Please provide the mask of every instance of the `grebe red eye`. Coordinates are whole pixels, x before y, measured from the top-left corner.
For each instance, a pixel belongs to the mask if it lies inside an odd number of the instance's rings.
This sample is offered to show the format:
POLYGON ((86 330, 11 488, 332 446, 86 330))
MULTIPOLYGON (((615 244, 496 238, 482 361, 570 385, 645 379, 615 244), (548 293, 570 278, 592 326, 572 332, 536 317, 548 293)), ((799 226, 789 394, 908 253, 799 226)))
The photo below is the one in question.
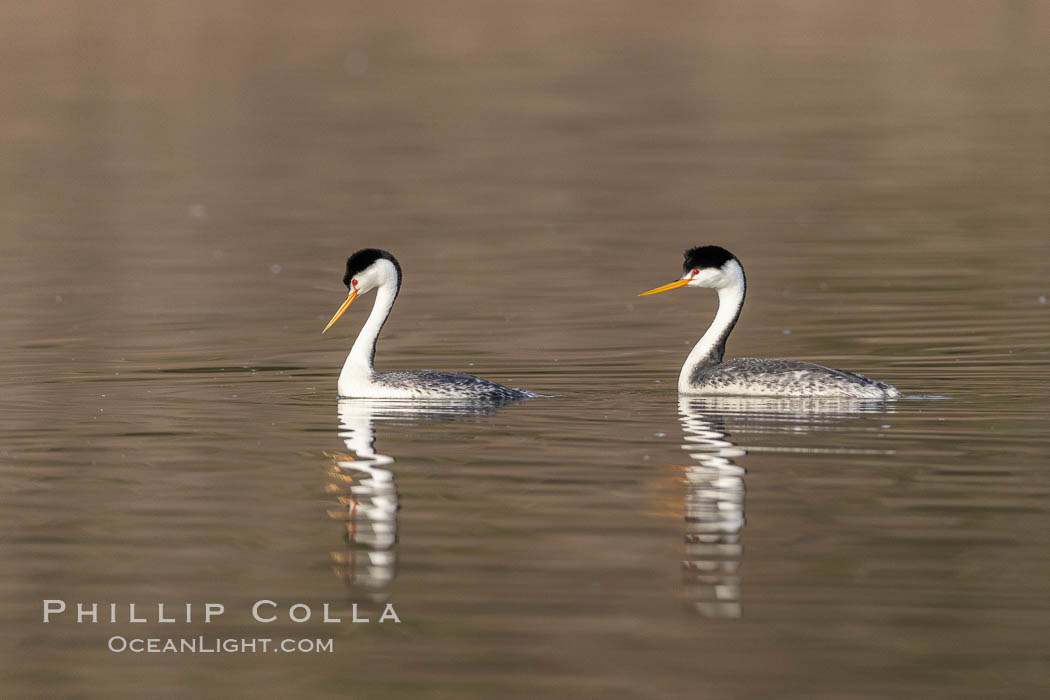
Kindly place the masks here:
MULTIPOLYGON (((699 274, 699 270, 697 269, 693 269, 692 271, 692 275, 694 275, 694 276, 699 274)), ((355 283, 356 285, 356 282, 355 283)))
POLYGON ((358 281, 355 279, 353 281, 352 279, 352 284, 355 288, 358 285, 358 281))

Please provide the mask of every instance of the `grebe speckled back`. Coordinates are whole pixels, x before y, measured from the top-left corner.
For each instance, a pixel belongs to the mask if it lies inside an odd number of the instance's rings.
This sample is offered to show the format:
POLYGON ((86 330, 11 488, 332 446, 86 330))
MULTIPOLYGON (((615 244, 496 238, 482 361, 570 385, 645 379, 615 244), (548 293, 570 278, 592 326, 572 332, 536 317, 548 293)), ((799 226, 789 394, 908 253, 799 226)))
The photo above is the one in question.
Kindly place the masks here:
POLYGON ((377 338, 390 312, 401 287, 402 271, 396 259, 388 252, 376 249, 361 249, 348 258, 343 282, 349 289, 348 297, 322 332, 326 332, 343 314, 357 297, 373 289, 377 289, 376 300, 372 310, 350 351, 338 379, 339 396, 351 398, 423 399, 483 401, 507 401, 533 397, 533 392, 510 388, 472 375, 424 370, 377 372, 373 365, 377 338))
POLYGON ((680 373, 678 389, 681 394, 830 397, 847 397, 877 399, 897 398, 901 393, 891 385, 855 373, 832 369, 811 363, 791 360, 748 358, 738 358, 723 363, 726 342, 738 319, 744 302, 746 287, 744 271, 739 261, 732 253, 718 246, 704 246, 686 250, 682 279, 640 294, 644 296, 663 292, 685 286, 716 289, 719 297, 718 311, 711 325, 690 353, 680 373))

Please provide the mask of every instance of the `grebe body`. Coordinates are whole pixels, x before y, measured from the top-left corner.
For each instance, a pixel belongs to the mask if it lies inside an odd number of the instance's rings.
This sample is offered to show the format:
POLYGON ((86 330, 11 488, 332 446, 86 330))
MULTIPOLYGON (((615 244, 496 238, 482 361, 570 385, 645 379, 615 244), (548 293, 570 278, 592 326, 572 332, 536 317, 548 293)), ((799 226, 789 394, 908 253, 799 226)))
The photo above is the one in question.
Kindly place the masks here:
POLYGON ((681 287, 712 288, 718 292, 719 306, 714 321, 689 354, 679 376, 678 389, 682 395, 724 395, 830 397, 844 397, 874 399, 896 398, 901 394, 894 386, 859 374, 795 360, 744 358, 723 361, 726 342, 740 315, 746 292, 746 280, 742 266, 733 254, 719 246, 704 246, 686 250, 682 277, 675 282, 644 292, 640 296, 660 293, 681 287))
POLYGON ((376 298, 372 310, 349 352, 338 379, 338 392, 341 397, 352 398, 474 401, 509 401, 533 397, 534 393, 501 385, 472 375, 431 370, 375 371, 374 364, 377 339, 399 293, 402 280, 401 266, 390 252, 377 249, 365 249, 355 252, 348 260, 343 281, 349 291, 347 298, 323 331, 327 331, 343 314, 358 296, 376 289, 376 298))

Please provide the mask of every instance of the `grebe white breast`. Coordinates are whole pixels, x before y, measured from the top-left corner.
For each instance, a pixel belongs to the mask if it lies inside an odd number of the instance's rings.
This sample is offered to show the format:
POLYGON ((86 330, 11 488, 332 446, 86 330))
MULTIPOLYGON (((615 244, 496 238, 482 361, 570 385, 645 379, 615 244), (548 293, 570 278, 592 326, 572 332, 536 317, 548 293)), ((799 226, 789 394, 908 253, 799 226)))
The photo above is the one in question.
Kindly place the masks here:
POLYGON ((640 294, 644 296, 668 291, 681 287, 713 288, 718 292, 719 306, 713 322, 686 359, 679 376, 678 389, 681 394, 822 397, 847 397, 877 399, 897 398, 901 394, 895 387, 856 373, 828 368, 817 364, 792 360, 753 358, 738 358, 723 363, 726 342, 740 315, 746 293, 746 282, 742 265, 732 253, 718 246, 703 246, 686 250, 682 277, 676 281, 640 294))
POLYGON ((507 401, 535 397, 533 392, 510 388, 472 375, 430 370, 417 370, 378 372, 374 368, 374 358, 378 336, 390 313, 401 287, 402 271, 398 261, 387 251, 376 249, 361 249, 348 258, 343 282, 349 290, 348 296, 322 332, 326 332, 345 312, 358 296, 376 289, 376 299, 370 314, 351 348, 338 379, 338 394, 344 398, 431 399, 462 401, 507 401))

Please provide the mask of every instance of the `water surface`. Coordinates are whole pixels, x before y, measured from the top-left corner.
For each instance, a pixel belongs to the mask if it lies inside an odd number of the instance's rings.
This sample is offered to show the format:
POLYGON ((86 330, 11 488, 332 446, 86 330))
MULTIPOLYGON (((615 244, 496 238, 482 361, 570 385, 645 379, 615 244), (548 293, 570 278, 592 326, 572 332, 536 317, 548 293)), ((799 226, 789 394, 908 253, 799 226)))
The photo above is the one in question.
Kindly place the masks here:
POLYGON ((1050 101, 1043 4, 829 3, 532 4, 518 7, 462 2, 265 7, 208 3, 11 6, 0 24, 0 149, 0 406, 4 696, 604 697, 1036 698, 1047 686, 1050 584, 1048 258, 1050 101), (719 243, 739 255, 750 279, 747 307, 727 347, 730 354, 808 359, 890 381, 911 398, 886 404, 784 400, 679 400, 674 387, 680 363, 715 311, 715 295, 691 289, 641 300, 634 295, 677 277, 683 248, 719 243), (406 270, 404 288, 379 345, 379 368, 465 371, 553 396, 485 411, 336 401, 336 373, 371 300, 359 301, 327 336, 319 331, 346 294, 340 283, 345 256, 365 245, 393 250, 406 270), (333 654, 114 655, 105 642, 112 635, 333 638, 333 654), (228 613, 213 624, 41 624, 42 599, 108 603, 225 603, 228 613), (345 623, 292 623, 285 613, 293 603, 330 607, 345 623), (278 602, 279 621, 261 626, 246 614, 257 599, 278 602), (402 624, 377 624, 389 602, 402 624), (370 624, 349 624, 354 604, 370 624))

